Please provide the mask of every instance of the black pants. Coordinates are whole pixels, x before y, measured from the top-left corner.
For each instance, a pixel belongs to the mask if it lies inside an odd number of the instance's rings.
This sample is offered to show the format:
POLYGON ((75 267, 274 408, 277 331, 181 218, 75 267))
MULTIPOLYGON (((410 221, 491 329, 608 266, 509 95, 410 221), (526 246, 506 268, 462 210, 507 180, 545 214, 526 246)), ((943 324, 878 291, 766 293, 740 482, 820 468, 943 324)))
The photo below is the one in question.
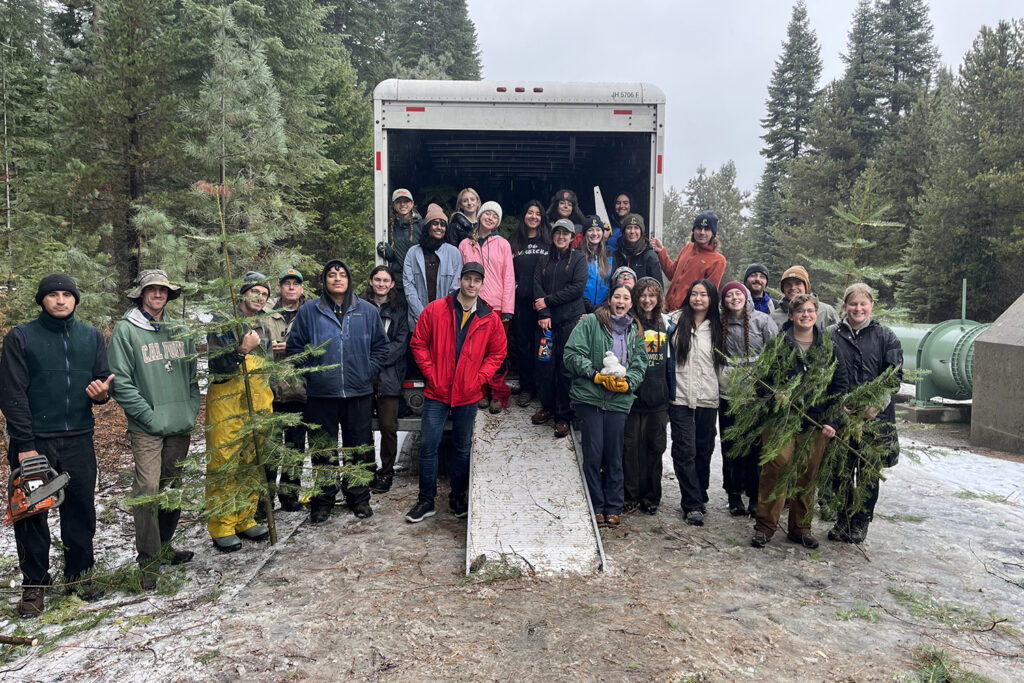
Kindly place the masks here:
MULTIPOLYGON (((339 423, 343 449, 367 445, 372 446, 363 453, 345 455, 345 464, 365 463, 372 466, 374 461, 372 426, 372 395, 368 395, 349 398, 308 398, 304 415, 306 423, 318 426, 312 430, 310 442, 315 451, 311 458, 315 476, 315 487, 320 491, 311 498, 310 509, 329 508, 333 506, 339 488, 337 468, 339 464, 338 447, 339 423)), ((354 486, 346 479, 340 484, 349 507, 368 503, 371 499, 368 485, 354 486)))
POLYGON ((714 448, 716 408, 699 408, 692 409, 686 406, 670 405, 669 414, 672 436, 672 457, 675 474, 680 486, 682 509, 686 512, 700 510, 707 501, 710 476, 710 463, 714 448))
MULTIPOLYGON (((276 494, 282 503, 289 501, 297 501, 300 487, 301 463, 291 465, 283 464, 279 465, 269 464, 265 466, 267 480, 270 490, 271 499, 276 494), (280 469, 280 485, 277 487, 277 477, 280 469)), ((305 452, 307 428, 302 424, 283 428, 283 438, 284 444, 293 450, 301 453, 305 452)), ((274 413, 295 413, 302 414, 305 410, 305 403, 292 401, 288 402, 275 402, 271 405, 274 413)))
POLYGON ((630 413, 626 420, 623 451, 624 493, 626 502, 654 508, 660 504, 662 493, 662 460, 667 444, 667 434, 668 414, 667 409, 652 413, 630 413))
MULTIPOLYGON (((96 517, 94 497, 97 473, 97 466, 92 432, 82 435, 51 438, 35 437, 35 449, 49 460, 50 465, 59 472, 67 472, 71 479, 64 489, 65 499, 60 508, 60 528, 61 542, 64 546, 64 577, 73 579, 94 566, 93 542, 96 526, 96 517)), ((49 566, 50 535, 47 522, 48 512, 43 512, 13 524, 20 566, 24 585, 46 585, 50 583, 49 566)), ((12 442, 8 452, 8 458, 12 468, 18 467, 19 444, 12 442)))
POLYGON ((723 398, 720 402, 718 413, 719 428, 721 436, 722 468, 723 474, 723 487, 728 494, 746 494, 752 502, 756 503, 758 495, 758 485, 760 474, 760 468, 759 461, 761 449, 761 440, 757 439, 754 445, 746 456, 739 458, 728 457, 728 453, 734 442, 725 438, 726 430, 736 422, 734 416, 726 414, 730 405, 723 398))
MULTIPOLYGON (((846 490, 845 501, 840 501, 837 517, 841 525, 848 526, 851 521, 866 523, 873 521, 873 513, 879 497, 879 486, 880 482, 877 475, 870 477, 867 481, 862 480, 863 472, 858 456, 848 453, 848 472, 853 480, 846 490), (864 499, 861 507, 858 511, 855 500, 857 487, 864 487, 864 499)), ((841 491, 840 482, 835 481, 832 488, 833 491, 841 491)), ((854 442, 853 447, 859 449, 860 443, 854 442)))
POLYGON ((537 313, 532 306, 533 301, 516 300, 516 312, 512 320, 512 334, 509 349, 518 370, 521 391, 536 395, 538 391, 536 375, 536 361, 539 341, 538 334, 537 313))
POLYGON ((572 383, 572 375, 563 362, 563 351, 570 335, 578 322, 575 318, 552 327, 551 352, 550 360, 546 362, 536 361, 537 376, 539 397, 543 408, 552 413, 556 422, 569 422, 574 415, 570 403, 569 393, 572 383))

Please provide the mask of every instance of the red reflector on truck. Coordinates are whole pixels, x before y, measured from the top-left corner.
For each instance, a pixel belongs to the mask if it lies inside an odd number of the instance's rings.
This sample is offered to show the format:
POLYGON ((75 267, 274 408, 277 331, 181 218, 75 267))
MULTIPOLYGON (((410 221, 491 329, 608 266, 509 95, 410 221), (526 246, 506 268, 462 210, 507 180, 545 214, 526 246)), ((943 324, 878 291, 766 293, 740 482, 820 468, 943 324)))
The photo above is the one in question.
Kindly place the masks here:
POLYGON ((421 106, 407 106, 406 109, 407 112, 423 112, 425 111, 425 107, 421 106))
POLYGON ((382 167, 381 158, 381 152, 377 150, 376 155, 376 161, 375 163, 377 172, 378 171, 380 171, 382 167))
POLYGON ((521 87, 516 87, 514 91, 520 93, 525 92, 525 88, 521 87))
POLYGON ((498 87, 496 88, 497 92, 507 92, 507 88, 505 87, 498 87))
POLYGON ((662 174, 662 155, 659 154, 657 157, 657 174, 662 174))
POLYGON ((615 115, 632 115, 632 110, 625 110, 619 109, 621 110, 614 110, 613 113, 615 115))
POLYGON ((541 93, 543 92, 543 88, 539 87, 535 87, 534 89, 533 87, 533 92, 537 93, 541 93))

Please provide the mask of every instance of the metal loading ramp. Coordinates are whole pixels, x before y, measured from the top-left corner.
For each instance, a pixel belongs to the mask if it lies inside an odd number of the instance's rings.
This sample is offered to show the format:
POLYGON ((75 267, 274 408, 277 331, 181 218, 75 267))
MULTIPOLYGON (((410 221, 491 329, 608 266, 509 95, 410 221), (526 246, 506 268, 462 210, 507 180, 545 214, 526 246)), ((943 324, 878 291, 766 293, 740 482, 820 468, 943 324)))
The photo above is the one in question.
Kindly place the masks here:
POLYGON ((590 573, 604 569, 605 558, 582 472, 571 438, 555 439, 550 425, 531 425, 529 412, 513 405, 498 416, 481 410, 476 418, 471 462, 466 570, 483 555, 487 562, 501 561, 531 569, 539 574, 566 572, 590 573))

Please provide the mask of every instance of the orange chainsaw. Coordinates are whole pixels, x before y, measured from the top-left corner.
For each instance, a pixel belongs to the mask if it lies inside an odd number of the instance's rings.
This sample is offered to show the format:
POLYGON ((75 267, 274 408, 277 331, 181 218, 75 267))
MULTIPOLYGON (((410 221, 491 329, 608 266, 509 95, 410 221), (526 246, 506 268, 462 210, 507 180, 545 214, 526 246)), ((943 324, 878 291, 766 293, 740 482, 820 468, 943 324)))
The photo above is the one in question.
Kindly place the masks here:
POLYGON ((64 500, 64 489, 71 479, 68 473, 59 473, 52 468, 44 454, 23 458, 17 468, 13 469, 10 475, 8 491, 9 495, 9 504, 4 523, 11 523, 23 520, 42 512, 60 506, 64 500))

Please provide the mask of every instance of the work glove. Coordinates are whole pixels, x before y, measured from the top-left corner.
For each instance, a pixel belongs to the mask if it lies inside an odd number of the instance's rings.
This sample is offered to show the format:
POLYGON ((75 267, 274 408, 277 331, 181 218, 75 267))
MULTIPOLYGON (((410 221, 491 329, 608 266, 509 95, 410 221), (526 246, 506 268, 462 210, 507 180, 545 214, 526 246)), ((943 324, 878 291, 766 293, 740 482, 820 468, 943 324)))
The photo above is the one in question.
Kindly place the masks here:
POLYGON ((613 387, 609 390, 618 393, 625 393, 629 391, 629 384, 625 378, 613 377, 614 383, 613 387))
POLYGON ((395 254, 393 249, 386 242, 382 241, 376 245, 377 254, 382 258, 389 261, 394 259, 395 254))
POLYGON ((614 392, 621 391, 616 389, 616 382, 619 381, 625 382, 625 380, 609 375, 605 375, 599 372, 596 372, 594 378, 594 383, 603 386, 606 390, 614 392))

